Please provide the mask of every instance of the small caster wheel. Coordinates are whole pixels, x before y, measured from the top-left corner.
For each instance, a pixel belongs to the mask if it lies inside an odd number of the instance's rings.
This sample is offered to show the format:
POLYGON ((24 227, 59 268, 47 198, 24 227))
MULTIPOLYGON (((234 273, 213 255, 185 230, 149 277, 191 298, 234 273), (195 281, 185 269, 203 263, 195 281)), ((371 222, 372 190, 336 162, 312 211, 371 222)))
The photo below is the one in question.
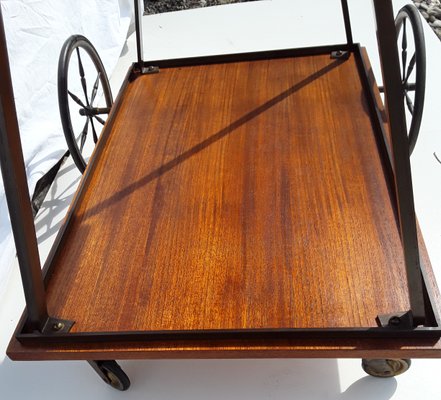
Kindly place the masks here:
POLYGON ((92 367, 98 374, 103 380, 106 383, 115 389, 122 391, 126 391, 130 386, 130 381, 128 377, 121 368, 115 361, 111 360, 107 360, 105 361, 88 361, 92 367))
POLYGON ((362 359, 362 367, 365 372, 370 375, 376 377, 384 378, 393 377, 401 374, 407 371, 411 364, 411 359, 362 359))

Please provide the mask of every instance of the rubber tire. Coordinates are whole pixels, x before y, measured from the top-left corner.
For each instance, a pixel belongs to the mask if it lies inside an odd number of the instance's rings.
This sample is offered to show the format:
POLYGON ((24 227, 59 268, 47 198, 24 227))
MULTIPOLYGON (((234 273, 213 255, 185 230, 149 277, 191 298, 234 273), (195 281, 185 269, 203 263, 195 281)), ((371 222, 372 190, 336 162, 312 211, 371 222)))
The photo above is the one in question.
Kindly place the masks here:
POLYGON ((362 359, 362 367, 365 372, 373 377, 386 378, 397 376, 405 372, 410 368, 411 364, 411 359, 362 359))
POLYGON ((417 141, 422 119, 425 95, 426 77, 426 55, 424 33, 420 15, 418 9, 414 6, 409 4, 400 9, 396 17, 395 22, 397 40, 401 30, 404 19, 408 19, 411 24, 414 37, 416 61, 416 70, 415 93, 414 110, 411 123, 408 134, 409 140, 409 154, 412 154, 417 141))
POLYGON ((113 100, 109 81, 105 70, 101 60, 95 48, 88 39, 81 35, 73 35, 66 40, 60 53, 58 67, 58 98, 60 114, 64 134, 68 147, 69 151, 78 169, 83 173, 86 167, 86 162, 81 153, 76 140, 71 121, 69 105, 68 84, 69 65, 72 54, 76 48, 80 48, 84 50, 90 58, 95 66, 97 72, 100 72, 100 81, 102 86, 107 107, 109 108, 113 105, 113 100))
POLYGON ((102 378, 104 382, 111 386, 111 387, 120 391, 125 391, 129 388, 131 383, 129 378, 117 363, 116 361, 111 360, 107 361, 101 361, 98 366, 103 374, 108 378, 106 380, 103 376, 102 378))

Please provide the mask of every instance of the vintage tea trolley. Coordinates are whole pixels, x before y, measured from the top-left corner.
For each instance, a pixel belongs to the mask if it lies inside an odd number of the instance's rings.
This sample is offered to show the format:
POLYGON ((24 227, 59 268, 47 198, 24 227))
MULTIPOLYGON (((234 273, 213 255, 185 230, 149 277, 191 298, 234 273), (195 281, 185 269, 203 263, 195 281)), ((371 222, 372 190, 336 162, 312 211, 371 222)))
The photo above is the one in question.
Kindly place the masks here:
POLYGON ((124 391, 131 383, 114 359, 281 357, 361 357, 364 370, 373 376, 393 376, 408 369, 411 357, 441 357, 440 297, 415 217, 409 157, 417 138, 424 103, 425 69, 424 39, 417 11, 409 4, 394 18, 391 0, 373 0, 384 87, 377 88, 365 50, 353 42, 347 0, 341 0, 347 43, 319 47, 145 62, 142 49, 141 12, 135 0, 137 56, 114 103, 103 66, 91 43, 81 35, 70 38, 62 49, 59 66, 59 101, 64 130, 73 159, 84 176, 50 254, 41 272, 14 102, 3 24, 0 28, 0 74, 1 80, 0 135, 1 164, 27 306, 7 351, 13 360, 87 360, 107 383, 124 391), (82 67, 88 57, 98 71, 90 80, 82 67), (83 154, 88 138, 97 145, 90 157, 83 154), (73 118, 84 118, 80 132, 73 129, 73 118), (80 90, 70 88, 69 79, 77 76, 80 90), (412 41, 415 51, 407 51, 412 41))

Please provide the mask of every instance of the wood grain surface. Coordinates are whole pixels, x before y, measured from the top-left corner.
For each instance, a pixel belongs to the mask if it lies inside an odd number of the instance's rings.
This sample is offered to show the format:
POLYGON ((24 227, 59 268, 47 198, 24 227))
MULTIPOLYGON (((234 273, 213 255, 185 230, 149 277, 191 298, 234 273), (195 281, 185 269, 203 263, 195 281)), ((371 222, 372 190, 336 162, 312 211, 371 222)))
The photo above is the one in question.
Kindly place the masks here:
POLYGON ((327 55, 164 69, 158 74, 143 76, 128 85, 111 132, 85 183, 87 189, 79 200, 54 261, 54 271, 47 288, 50 315, 76 321, 72 332, 94 332, 219 329, 364 327, 375 326, 376 315, 409 309, 401 245, 354 57, 345 62, 333 60, 327 55))
POLYGON ((146 342, 142 343, 116 342, 90 343, 46 344, 27 346, 22 344, 13 338, 8 349, 8 356, 14 360, 88 360, 121 359, 205 359, 216 358, 223 359, 246 358, 441 358, 441 341, 425 340, 415 340, 411 343, 397 339, 352 339, 336 340, 331 338, 318 340, 276 340, 254 341, 204 341, 146 342))
MULTIPOLYGON (((274 340, 222 341, 184 341, 164 342, 156 341, 140 343, 119 342, 89 343, 46 344, 26 346, 13 337, 7 351, 8 356, 14 360, 81 360, 114 359, 148 359, 227 358, 343 358, 441 358, 441 340, 425 339, 421 340, 385 339, 356 339, 346 338, 340 339, 326 338, 307 340, 274 340)), ((419 230, 419 247, 427 278, 427 285, 433 297, 433 303, 437 310, 441 310, 441 298, 422 236, 419 230)))

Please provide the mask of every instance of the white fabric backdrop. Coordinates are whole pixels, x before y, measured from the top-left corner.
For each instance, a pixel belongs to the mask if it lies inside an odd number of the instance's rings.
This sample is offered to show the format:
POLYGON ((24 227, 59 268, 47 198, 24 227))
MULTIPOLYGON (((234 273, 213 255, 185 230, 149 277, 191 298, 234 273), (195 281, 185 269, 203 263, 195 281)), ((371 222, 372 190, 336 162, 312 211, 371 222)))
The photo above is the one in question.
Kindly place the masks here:
MULTIPOLYGON (((101 57, 109 76, 115 66, 124 44, 132 16, 133 0, 0 0, 6 33, 16 105, 30 192, 32 193, 36 183, 59 159, 67 148, 62 131, 58 108, 56 83, 57 75, 58 56, 64 42, 71 34, 83 34, 93 43, 101 57)), ((0 175, 0 299, 7 283, 15 251, 2 181, 0 175)))

